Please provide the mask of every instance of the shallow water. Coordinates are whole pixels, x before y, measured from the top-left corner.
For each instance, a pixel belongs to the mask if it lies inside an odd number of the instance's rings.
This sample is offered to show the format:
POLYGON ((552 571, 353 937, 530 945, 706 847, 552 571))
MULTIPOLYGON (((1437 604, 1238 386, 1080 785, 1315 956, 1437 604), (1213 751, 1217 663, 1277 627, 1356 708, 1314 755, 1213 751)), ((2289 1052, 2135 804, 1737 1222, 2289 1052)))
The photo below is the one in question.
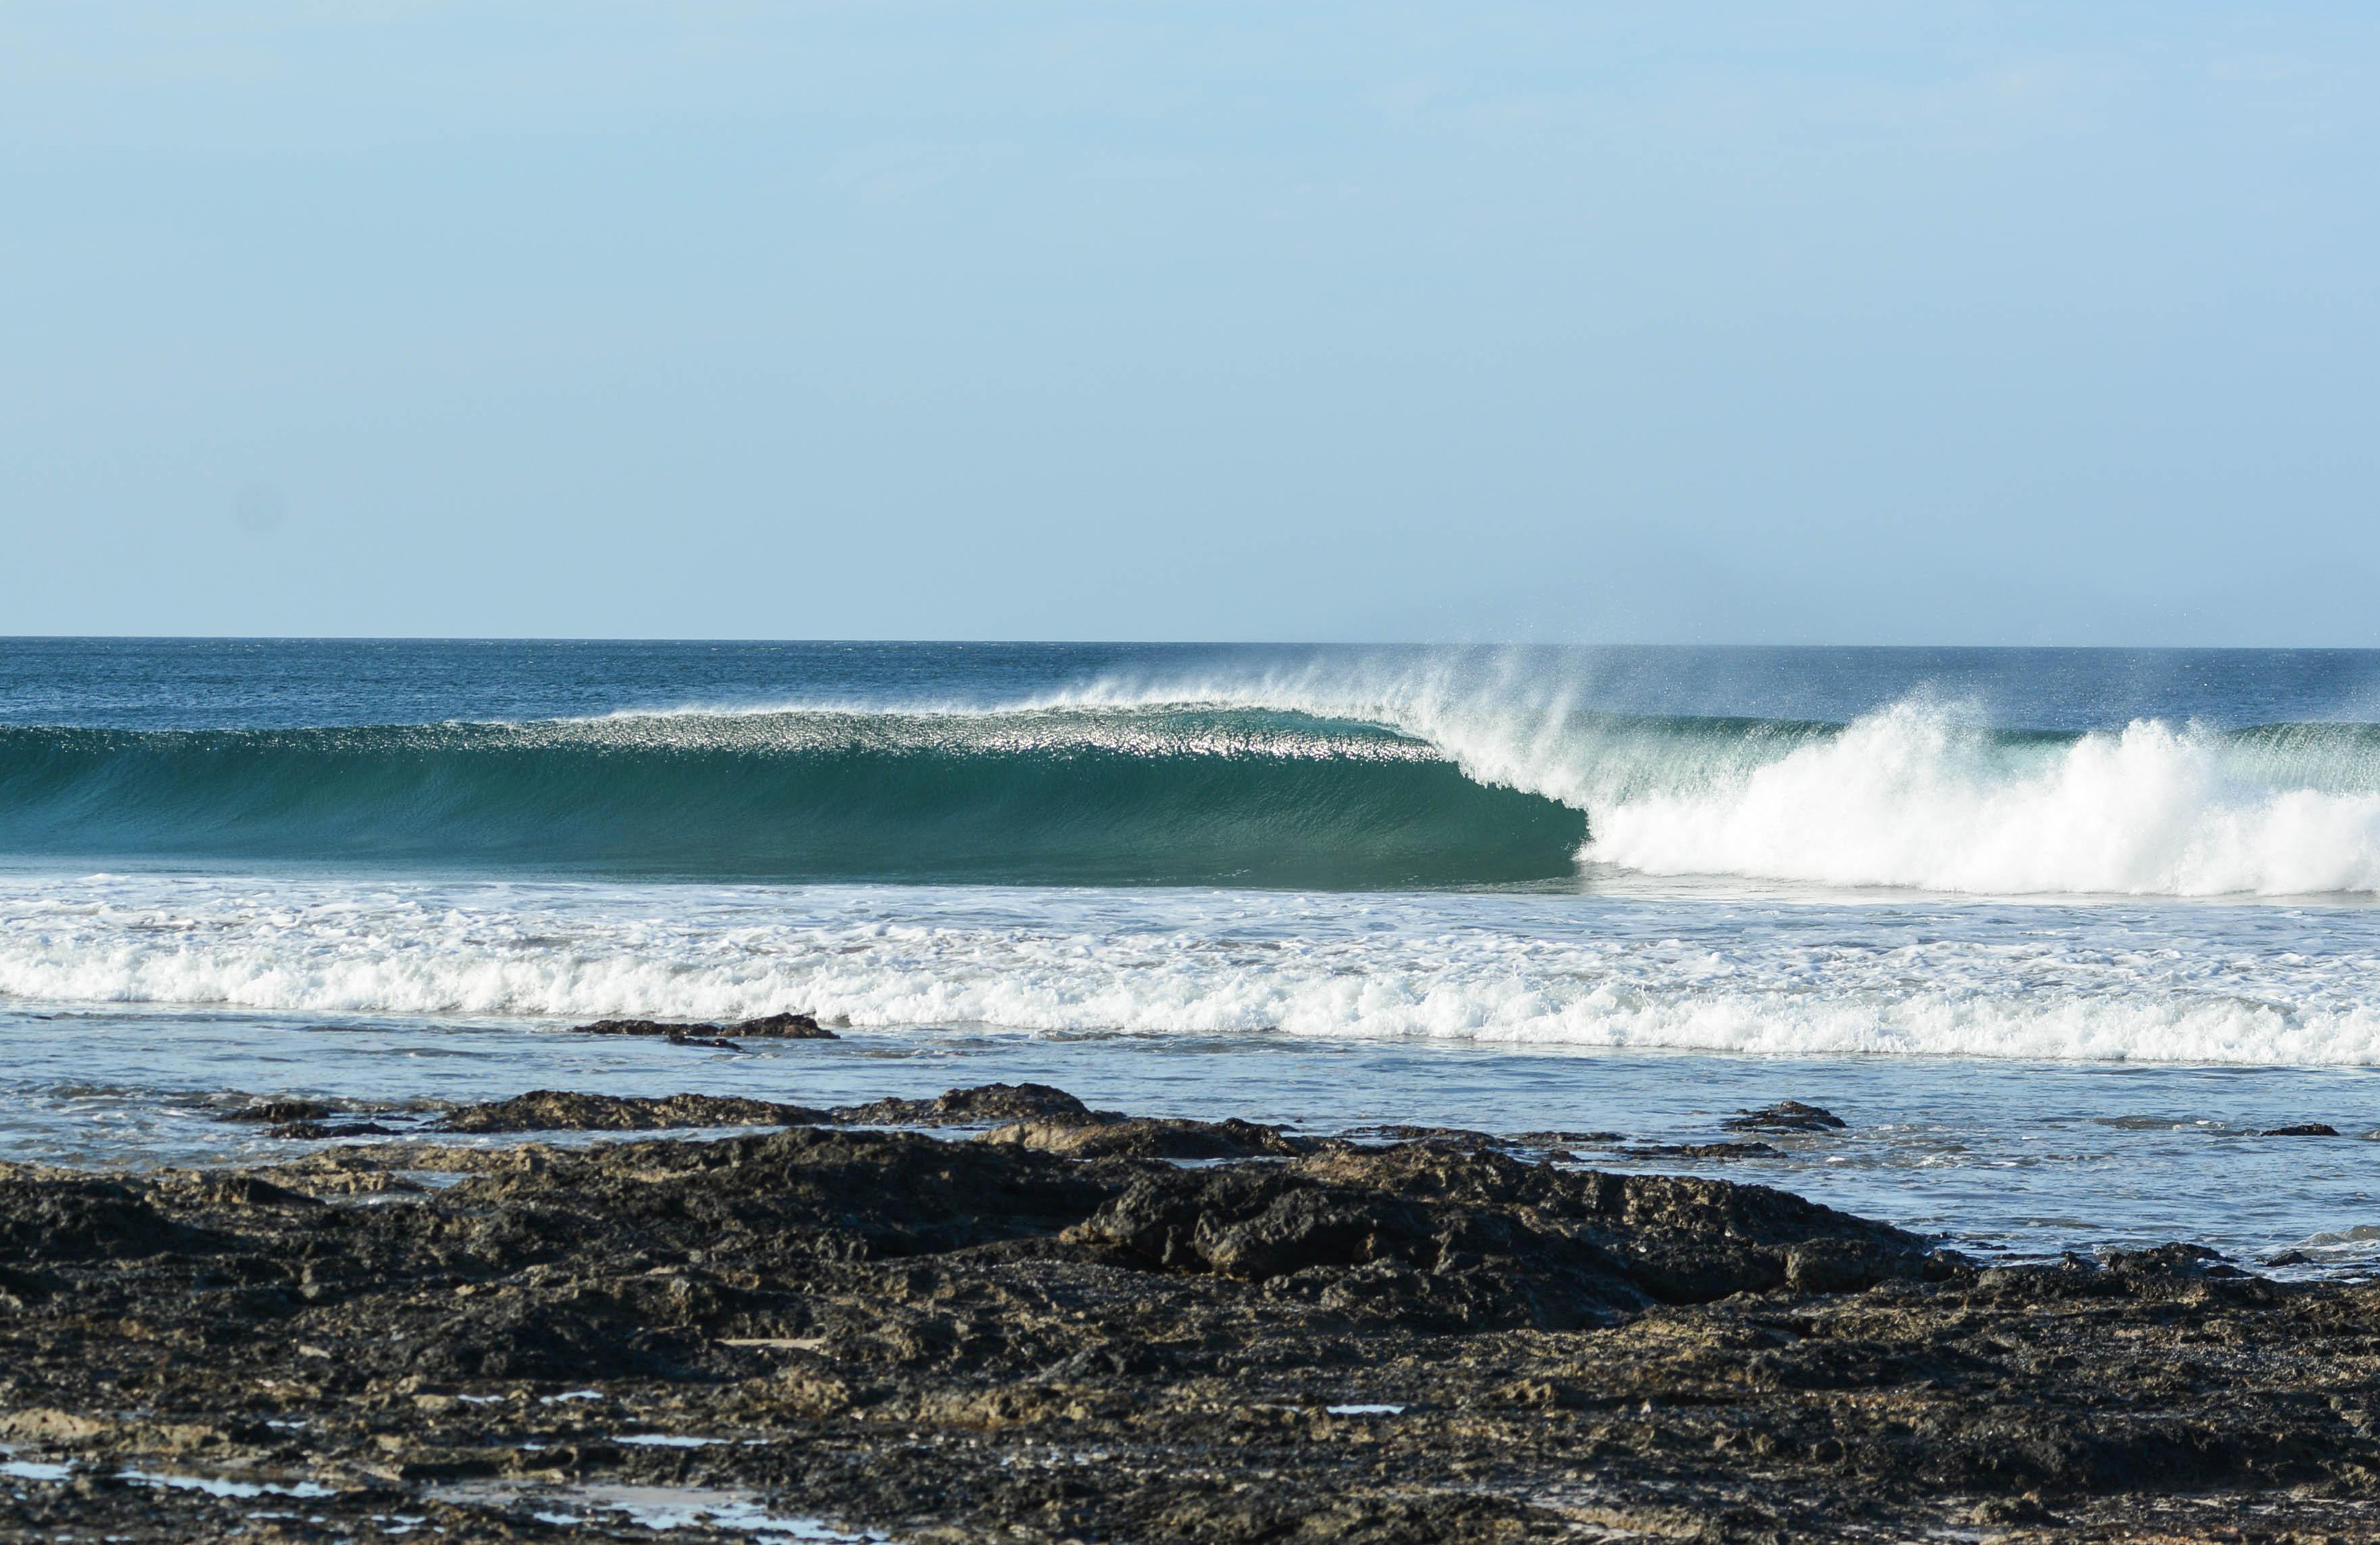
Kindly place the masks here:
POLYGON ((777 1511, 749 1493, 717 1488, 608 1484, 561 1485, 488 1481, 434 1487, 430 1494, 462 1504, 495 1502, 510 1508, 528 1508, 539 1520, 561 1527, 581 1525, 613 1526, 622 1522, 659 1532, 699 1527, 753 1539, 760 1545, 789 1545, 793 1542, 824 1542, 828 1545, 879 1545, 890 1537, 871 1532, 849 1532, 819 1518, 777 1511))
POLYGON ((2362 1068, 2295 1069, 1867 1057, 1792 1057, 1257 1034, 1044 1035, 975 1027, 852 1030, 834 1042, 752 1043, 736 1054, 622 1038, 583 1038, 520 1020, 85 1011, 0 1016, 1 1156, 92 1166, 264 1162, 302 1150, 221 1118, 241 1090, 362 1100, 482 1100, 552 1086, 626 1095, 679 1089, 824 1105, 993 1081, 1051 1082, 1101 1107, 1208 1119, 1237 1114, 1320 1134, 1384 1124, 1439 1125, 1496 1132, 1609 1132, 1637 1142, 1716 1141, 1729 1114, 1791 1097, 1823 1105, 1851 1123, 1841 1135, 1760 1135, 1783 1156, 1710 1162, 1619 1159, 1607 1145, 1579 1150, 1597 1165, 1755 1180, 1949 1238, 1965 1248, 2034 1255, 2188 1239, 2250 1259, 2302 1247, 2324 1271, 2362 1271, 2380 1258, 2380 1143, 2368 1141, 2380 1072, 2362 1068), (2252 1133, 2319 1120, 2346 1135, 2333 1138, 2260 1137, 2252 1133))

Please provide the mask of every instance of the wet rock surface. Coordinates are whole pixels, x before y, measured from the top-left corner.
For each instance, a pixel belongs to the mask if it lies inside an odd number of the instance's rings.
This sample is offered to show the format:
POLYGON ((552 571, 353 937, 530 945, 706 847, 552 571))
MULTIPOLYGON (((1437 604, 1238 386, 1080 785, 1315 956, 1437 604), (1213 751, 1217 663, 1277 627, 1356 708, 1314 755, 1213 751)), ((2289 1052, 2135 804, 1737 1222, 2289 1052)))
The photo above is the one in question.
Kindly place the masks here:
POLYGON ((734 1049, 737 1040, 752 1039, 786 1040, 834 1040, 840 1038, 808 1014, 781 1013, 728 1024, 663 1022, 647 1019, 606 1019, 574 1027, 571 1033, 653 1037, 692 1046, 734 1049))
POLYGON ((1758 1110, 1742 1111, 1720 1123, 1724 1128, 1734 1131, 1793 1133, 1820 1133, 1843 1130, 1849 1125, 1843 1119, 1820 1107, 1790 1099, 1758 1110))
MULTIPOLYGON (((320 1150, 251 1171, 103 1175, 0 1165, 0 1539, 748 1539, 806 1518, 900 1539, 1298 1541, 1599 1539, 2371 1538, 2380 1526, 2380 1288, 2266 1281, 2193 1246, 1985 1269, 1899 1231, 1761 1186, 1547 1163, 1463 1134, 1317 1140, 1251 1124, 1152 1121, 1093 1112, 1056 1089, 1001 1085, 927 1101, 886 1101, 749 1135, 562 1145, 397 1139, 320 1150)), ((605 1101, 550 1091, 448 1115, 495 1124, 499 1111, 616 1132, 749 1103, 694 1097, 605 1101)))
POLYGON ((1650 1144, 1627 1146, 1615 1150, 1618 1156, 1632 1161, 1656 1161, 1663 1159, 1706 1160, 1762 1159, 1782 1157, 1781 1150, 1767 1143, 1755 1141, 1730 1141, 1711 1143, 1650 1144))
POLYGON ((997 1083, 953 1090, 930 1100, 886 1099, 864 1105, 839 1108, 836 1113, 840 1120, 860 1125, 940 1125, 1017 1122, 1105 1123, 1124 1119, 1119 1113, 1093 1112, 1074 1095, 1047 1085, 997 1083))
POLYGON ((326 1101, 306 1099, 256 1100, 225 1113, 221 1119, 229 1122, 278 1125, 321 1122, 347 1112, 326 1101))
POLYGON ((600 1096, 540 1089, 505 1101, 465 1107, 437 1121, 431 1129, 449 1133, 510 1133, 545 1131, 622 1131, 814 1124, 831 1119, 825 1111, 752 1099, 686 1094, 660 1098, 600 1096))
POLYGON ((1095 1118, 1083 1120, 1040 1119, 1017 1122, 980 1135, 978 1141, 1018 1146, 1082 1159, 1123 1157, 1182 1161, 1294 1157, 1319 1150, 1325 1143, 1287 1134, 1276 1127, 1233 1119, 1218 1122, 1136 1118, 1101 1120, 1095 1118))

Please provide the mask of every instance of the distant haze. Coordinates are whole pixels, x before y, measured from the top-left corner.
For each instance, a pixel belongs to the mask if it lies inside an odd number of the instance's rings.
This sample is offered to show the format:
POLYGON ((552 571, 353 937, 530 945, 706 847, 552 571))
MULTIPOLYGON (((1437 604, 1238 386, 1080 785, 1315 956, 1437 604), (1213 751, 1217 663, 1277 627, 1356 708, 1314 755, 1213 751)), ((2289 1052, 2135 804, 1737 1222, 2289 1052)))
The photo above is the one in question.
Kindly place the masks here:
POLYGON ((2380 11, 2344 4, 222 4, 94 3, 0 9, 0 633, 2380 644, 2380 11))

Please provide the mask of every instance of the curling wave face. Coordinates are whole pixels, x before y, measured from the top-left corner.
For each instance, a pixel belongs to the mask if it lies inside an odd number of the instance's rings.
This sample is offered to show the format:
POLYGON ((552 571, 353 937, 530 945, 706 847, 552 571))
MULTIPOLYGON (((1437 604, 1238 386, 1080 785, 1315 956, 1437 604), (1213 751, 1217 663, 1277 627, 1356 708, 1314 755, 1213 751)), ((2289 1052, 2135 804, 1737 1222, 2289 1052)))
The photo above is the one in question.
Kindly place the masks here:
POLYGON ((642 715, 523 724, 199 731, 0 728, 0 851, 26 855, 341 860, 752 880, 856 879, 1109 884, 1216 883, 1326 887, 1434 886, 1543 879, 1570 873, 1585 830, 1583 813, 1531 793, 1473 782, 1430 746, 1376 725, 1246 711, 1046 709, 997 713, 788 712, 642 715))
POLYGON ((1401 663, 1390 668, 1094 683, 1007 706, 707 710, 509 723, 230 729, 0 728, 0 854, 84 858, 305 859, 701 879, 1382 889, 1484 885, 1615 873, 1987 894, 2352 895, 2380 892, 2380 728, 2303 723, 2225 731, 2152 719, 2091 733, 1994 729, 1970 706, 1914 697, 1846 722, 1626 714, 1581 706, 1559 677, 1401 663))

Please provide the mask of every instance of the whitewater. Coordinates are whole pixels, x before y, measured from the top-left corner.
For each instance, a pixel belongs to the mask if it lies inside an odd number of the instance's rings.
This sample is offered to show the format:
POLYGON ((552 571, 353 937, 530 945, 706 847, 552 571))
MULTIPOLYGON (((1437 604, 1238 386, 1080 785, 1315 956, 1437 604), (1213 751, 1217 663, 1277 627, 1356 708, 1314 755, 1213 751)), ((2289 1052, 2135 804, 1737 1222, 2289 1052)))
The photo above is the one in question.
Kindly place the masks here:
POLYGON ((0 994, 25 1004, 225 1006, 274 1011, 567 1020, 624 1015, 736 1020, 796 1004, 846 1028, 957 1027, 1063 1035, 1269 1034, 1562 1047, 2305 1065, 2380 1064, 2380 910, 2347 912, 2321 953, 2262 946, 2308 926, 2308 913, 2272 907, 2046 914, 2034 907, 1937 903, 1840 906, 1755 898, 1411 894, 1362 896, 1205 891, 1151 898, 1133 892, 925 886, 734 887, 329 879, 298 872, 261 887, 247 878, 131 874, 0 879, 0 994))
POLYGON ((1729 1111, 1782 1097, 1817 1099, 1854 1123, 1825 1160, 1747 1156, 1722 1169, 2027 1252, 2185 1231, 2238 1248, 2288 1246, 2344 1271, 2380 1251, 2363 1134, 2380 1121, 2380 654, 2255 652, 1425 650, 1118 645, 795 645, 0 640, 0 1155, 94 1164, 238 1158, 257 1140, 213 1119, 242 1092, 459 1101, 546 1088, 754 1093, 811 1103, 1004 1078, 1054 1082, 1117 1106, 1189 1115, 1257 1114, 1319 1130, 1383 1120, 1710 1139, 1729 1111), (571 1036, 568 1025, 619 1015, 726 1021, 785 1009, 820 1015, 842 1040, 715 1054, 571 1036), (2314 1121, 2348 1135, 2319 1151, 2257 1149, 2246 1135, 2314 1121))

